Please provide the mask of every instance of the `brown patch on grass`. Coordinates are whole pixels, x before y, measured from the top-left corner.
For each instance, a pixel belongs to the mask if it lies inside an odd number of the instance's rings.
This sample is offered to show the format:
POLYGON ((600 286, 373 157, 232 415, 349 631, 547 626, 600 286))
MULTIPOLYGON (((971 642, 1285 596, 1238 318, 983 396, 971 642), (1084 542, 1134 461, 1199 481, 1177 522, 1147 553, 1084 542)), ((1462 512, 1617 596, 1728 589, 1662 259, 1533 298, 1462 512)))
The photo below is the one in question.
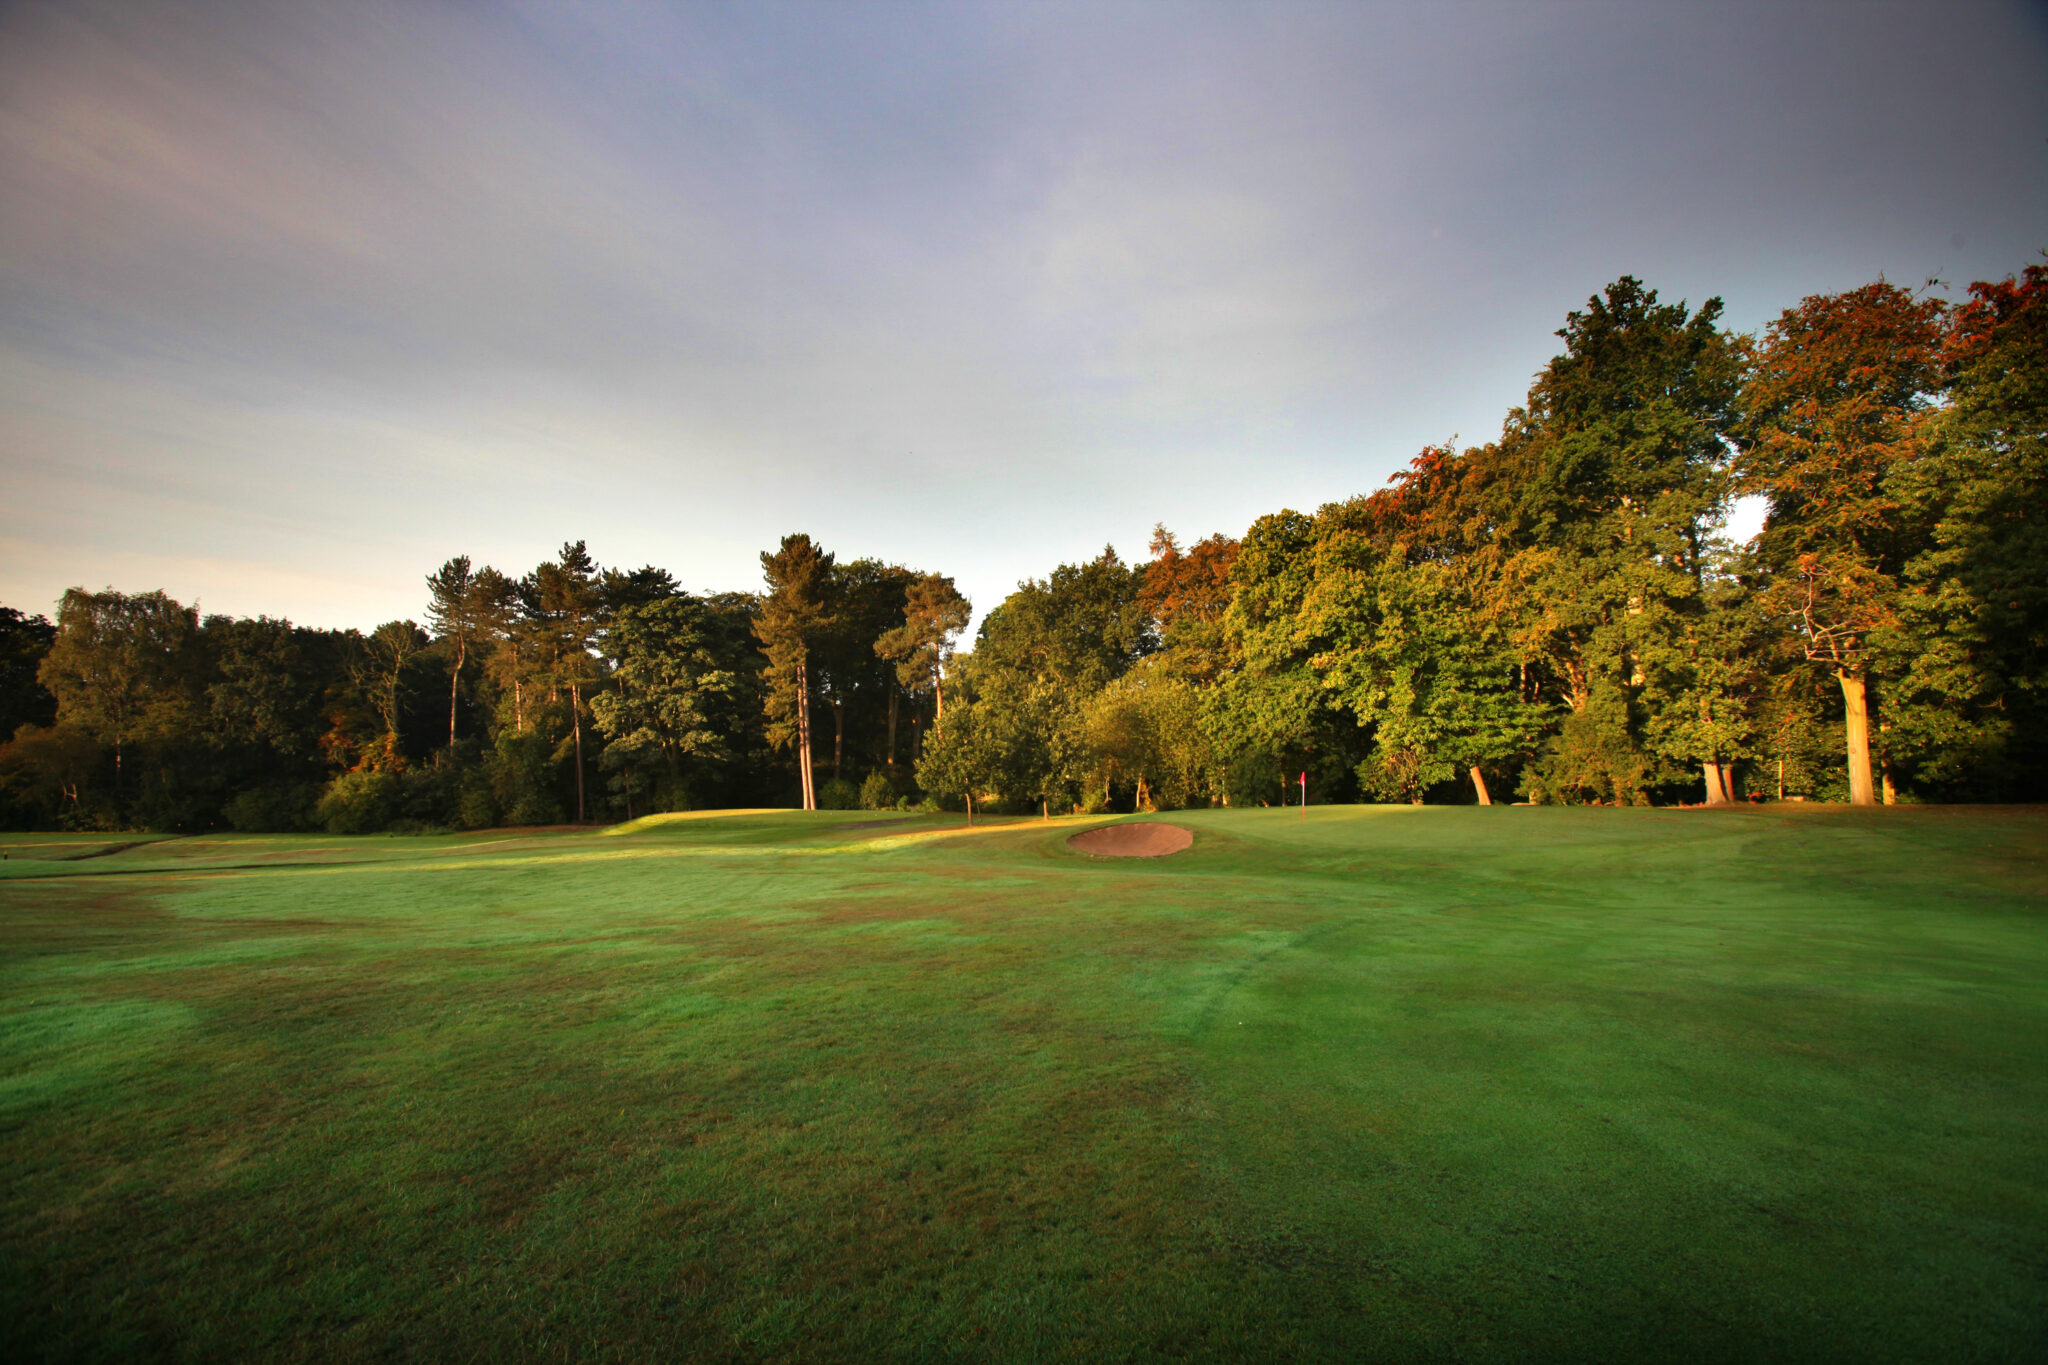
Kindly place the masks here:
POLYGON ((105 847, 68 856, 64 861, 77 861, 105 857, 138 848, 173 842, 177 835, 169 838, 143 839, 113 844, 105 847))
POLYGON ((53 952, 106 947, 109 937, 168 926, 174 918, 158 905, 154 896, 129 884, 114 884, 95 878, 91 883, 38 881, 0 884, 0 943, 19 951, 53 952))
POLYGON ((1091 856, 1156 858, 1181 853, 1193 845, 1193 833, 1185 827, 1160 822, 1134 822, 1100 827, 1069 837, 1068 845, 1091 856))

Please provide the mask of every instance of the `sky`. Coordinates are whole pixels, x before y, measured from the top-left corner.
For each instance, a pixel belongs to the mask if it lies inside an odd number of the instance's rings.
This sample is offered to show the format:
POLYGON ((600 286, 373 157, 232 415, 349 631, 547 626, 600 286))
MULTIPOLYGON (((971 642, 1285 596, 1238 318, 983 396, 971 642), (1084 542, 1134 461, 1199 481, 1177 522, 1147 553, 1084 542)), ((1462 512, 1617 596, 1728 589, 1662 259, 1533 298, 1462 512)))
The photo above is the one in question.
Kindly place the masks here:
POLYGON ((950 574, 984 611, 1027 578, 1114 547, 1140 561, 1157 521, 1189 539, 1373 490, 1430 442, 1484 443, 1555 351, 1565 313, 1623 273, 1691 304, 1721 296, 1729 326, 1753 331, 1804 296, 1867 284, 2005 278, 2048 249, 2048 7, 2036 2, 1286 4, 421 4, 115 3, 0 4, 0 604, 47 613, 67 586, 161 589, 206 611, 357 628, 424 613, 423 576, 456 553, 518 574, 579 538, 608 566, 663 565, 693 591, 760 587, 759 552, 802 530, 830 550, 950 574))

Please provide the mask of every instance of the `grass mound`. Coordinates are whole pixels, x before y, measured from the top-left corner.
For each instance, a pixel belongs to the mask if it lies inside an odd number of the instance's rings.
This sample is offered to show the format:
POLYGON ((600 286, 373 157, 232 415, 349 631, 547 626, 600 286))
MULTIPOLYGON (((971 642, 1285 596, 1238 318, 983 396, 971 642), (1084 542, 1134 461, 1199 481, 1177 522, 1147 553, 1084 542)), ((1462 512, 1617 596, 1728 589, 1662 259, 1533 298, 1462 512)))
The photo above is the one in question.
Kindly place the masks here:
POLYGON ((1164 863, 1072 858, 1064 841, 1081 823, 786 812, 704 813, 608 833, 519 831, 415 839, 205 836, 64 859, 95 844, 26 838, 0 875, 0 1346, 11 1359, 1009 1357, 1736 1359, 2029 1357, 2048 1318, 2048 870, 2040 811, 1400 809, 1177 812, 1197 843, 1164 863))

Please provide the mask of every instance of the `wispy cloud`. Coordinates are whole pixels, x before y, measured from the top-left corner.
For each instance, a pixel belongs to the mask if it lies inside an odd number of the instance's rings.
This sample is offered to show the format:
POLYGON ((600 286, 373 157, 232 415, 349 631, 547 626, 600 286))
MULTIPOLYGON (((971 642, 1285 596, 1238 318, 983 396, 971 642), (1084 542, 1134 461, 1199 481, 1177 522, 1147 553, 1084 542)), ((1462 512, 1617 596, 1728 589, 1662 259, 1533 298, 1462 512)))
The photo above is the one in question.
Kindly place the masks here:
POLYGON ((418 611, 418 575, 458 550, 520 568, 577 536, 607 559, 663 562, 697 585, 751 583, 755 549, 800 526, 848 553, 876 553, 958 573, 986 606, 1018 579, 1114 540, 1132 553, 1159 516, 1197 534, 1373 486, 1425 440, 1486 437, 1550 350, 1563 310, 1626 270, 1676 296, 1728 295, 1734 320, 1752 326, 1803 292, 1943 271, 1957 281, 2026 264, 2048 215, 2048 38, 2026 7, 1474 4, 1453 5, 568 6, 41 4, 0 12, 0 454, 7 480, 0 601, 40 608, 69 582, 203 562, 218 606, 355 624, 418 611), (308 580, 354 581, 354 610, 308 580))

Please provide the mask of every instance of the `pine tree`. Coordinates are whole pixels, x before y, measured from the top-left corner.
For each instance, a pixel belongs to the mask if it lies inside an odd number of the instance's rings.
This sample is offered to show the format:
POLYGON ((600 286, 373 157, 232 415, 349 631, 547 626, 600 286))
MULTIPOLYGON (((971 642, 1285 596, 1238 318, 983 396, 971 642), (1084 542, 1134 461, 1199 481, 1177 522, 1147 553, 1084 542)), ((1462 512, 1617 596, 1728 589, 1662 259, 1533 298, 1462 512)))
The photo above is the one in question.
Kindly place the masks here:
POLYGON ((830 627, 829 595, 834 556, 819 549, 806 534, 785 535, 777 552, 762 552, 761 561, 769 591, 753 629, 769 662, 767 711, 770 720, 769 737, 774 745, 796 748, 802 809, 817 810, 812 749, 810 656, 814 645, 830 627))

